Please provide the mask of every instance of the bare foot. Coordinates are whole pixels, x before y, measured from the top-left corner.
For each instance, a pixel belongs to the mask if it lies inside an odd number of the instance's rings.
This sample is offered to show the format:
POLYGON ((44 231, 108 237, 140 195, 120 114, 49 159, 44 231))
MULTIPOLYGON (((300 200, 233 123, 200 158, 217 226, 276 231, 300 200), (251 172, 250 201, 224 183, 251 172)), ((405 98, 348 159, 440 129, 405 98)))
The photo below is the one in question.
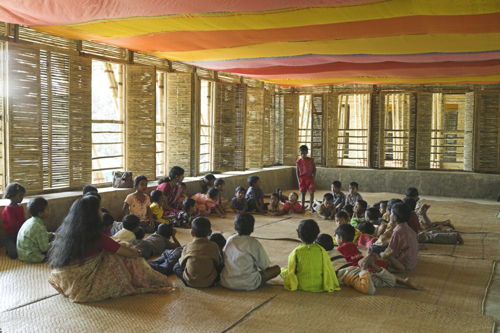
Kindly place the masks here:
POLYGON ((424 289, 420 286, 416 284, 408 278, 398 278, 398 280, 397 281, 402 285, 407 287, 411 289, 418 290, 422 290, 424 289))

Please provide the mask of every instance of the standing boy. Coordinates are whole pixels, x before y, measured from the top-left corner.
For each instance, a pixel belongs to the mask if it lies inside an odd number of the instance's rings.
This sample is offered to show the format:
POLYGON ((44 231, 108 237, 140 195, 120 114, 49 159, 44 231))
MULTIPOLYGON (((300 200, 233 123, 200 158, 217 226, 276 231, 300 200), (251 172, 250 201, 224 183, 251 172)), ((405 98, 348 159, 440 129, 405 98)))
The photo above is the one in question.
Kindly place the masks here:
POLYGON ((308 190, 310 194, 310 209, 313 210, 312 205, 314 201, 314 195, 315 187, 314 180, 316 172, 316 168, 315 163, 313 158, 307 156, 308 154, 308 148, 305 144, 299 147, 300 151, 300 158, 296 162, 296 173, 299 185, 299 190, 301 194, 301 199, 302 207, 306 208, 305 207, 305 195, 308 190))

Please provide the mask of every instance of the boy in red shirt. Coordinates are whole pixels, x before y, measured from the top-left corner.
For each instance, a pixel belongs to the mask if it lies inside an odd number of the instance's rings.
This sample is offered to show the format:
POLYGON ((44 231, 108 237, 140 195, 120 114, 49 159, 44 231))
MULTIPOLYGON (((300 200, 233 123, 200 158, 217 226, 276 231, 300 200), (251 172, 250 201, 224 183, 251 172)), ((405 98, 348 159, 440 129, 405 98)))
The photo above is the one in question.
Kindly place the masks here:
POLYGON ((296 162, 296 173, 299 185, 299 190, 301 194, 301 201, 302 207, 306 208, 305 205, 305 195, 308 190, 310 194, 310 209, 313 210, 312 205, 314 201, 314 194, 315 188, 314 179, 316 172, 316 168, 315 163, 313 158, 307 156, 308 154, 308 148, 305 144, 299 147, 300 151, 300 158, 296 162))

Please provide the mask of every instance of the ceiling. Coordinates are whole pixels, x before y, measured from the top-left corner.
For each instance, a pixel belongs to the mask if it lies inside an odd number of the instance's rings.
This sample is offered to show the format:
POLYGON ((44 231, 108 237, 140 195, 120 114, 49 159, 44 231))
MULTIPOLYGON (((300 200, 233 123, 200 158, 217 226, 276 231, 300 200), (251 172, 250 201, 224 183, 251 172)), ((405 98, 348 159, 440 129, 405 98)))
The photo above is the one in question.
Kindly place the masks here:
POLYGON ((23 0, 3 0, 0 4, 0 21, 28 25, 39 31, 68 38, 96 41, 198 66, 204 68, 228 72, 285 86, 302 86, 355 83, 379 84, 500 83, 500 1, 496 0, 212 0, 47 0, 43 1, 23 0))

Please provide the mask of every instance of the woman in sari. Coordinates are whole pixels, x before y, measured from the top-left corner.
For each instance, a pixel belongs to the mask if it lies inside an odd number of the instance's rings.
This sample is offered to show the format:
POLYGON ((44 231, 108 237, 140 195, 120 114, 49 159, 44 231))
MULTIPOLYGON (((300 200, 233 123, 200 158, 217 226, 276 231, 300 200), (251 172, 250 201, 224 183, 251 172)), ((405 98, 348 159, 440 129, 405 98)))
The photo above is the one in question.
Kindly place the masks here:
POLYGON ((153 292, 164 292, 171 289, 171 285, 165 276, 151 269, 138 250, 118 243, 105 234, 100 212, 100 201, 96 196, 88 195, 75 201, 63 222, 61 231, 57 236, 49 253, 48 262, 52 269, 49 283, 59 292, 74 302, 90 302, 129 295, 153 292))
POLYGON ((165 215, 175 215, 179 213, 182 209, 182 202, 179 202, 179 197, 182 193, 182 190, 180 184, 184 178, 184 169, 178 166, 173 166, 169 172, 169 176, 164 178, 160 180, 158 185, 157 190, 161 191, 164 197, 164 207, 165 215))

